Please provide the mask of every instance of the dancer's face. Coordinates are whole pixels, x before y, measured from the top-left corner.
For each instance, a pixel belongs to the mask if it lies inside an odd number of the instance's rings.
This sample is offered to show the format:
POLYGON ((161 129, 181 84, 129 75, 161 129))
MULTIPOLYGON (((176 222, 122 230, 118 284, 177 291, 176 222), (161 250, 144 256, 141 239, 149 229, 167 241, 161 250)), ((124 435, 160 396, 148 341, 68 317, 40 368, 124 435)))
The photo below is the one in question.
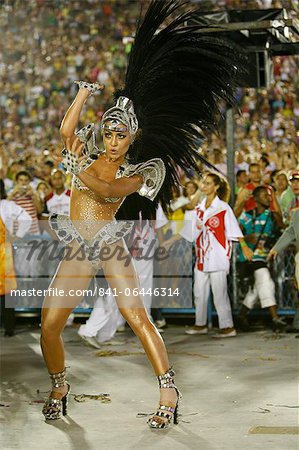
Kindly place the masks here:
MULTIPOLYGON (((124 132, 125 131, 113 131, 105 129, 103 131, 103 141, 106 152, 107 157, 112 160, 115 161, 119 159, 123 159, 127 152, 130 146, 131 142, 131 137, 128 131, 124 132)), ((115 128, 120 128, 120 129, 125 127, 125 125, 120 124, 115 128)), ((108 127, 112 123, 107 122, 108 127)))

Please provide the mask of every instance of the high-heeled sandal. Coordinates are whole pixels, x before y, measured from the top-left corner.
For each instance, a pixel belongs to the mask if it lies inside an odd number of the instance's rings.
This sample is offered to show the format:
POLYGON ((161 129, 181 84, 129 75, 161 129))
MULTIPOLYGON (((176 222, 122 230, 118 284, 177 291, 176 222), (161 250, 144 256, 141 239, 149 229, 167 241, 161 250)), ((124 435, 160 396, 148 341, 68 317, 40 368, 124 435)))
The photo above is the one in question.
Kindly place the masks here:
POLYGON ((90 95, 92 95, 96 92, 98 91, 102 91, 104 89, 104 85, 101 85, 97 83, 91 83, 83 81, 74 81, 75 84, 78 84, 79 88, 84 88, 90 91, 90 95))
POLYGON ((59 419, 63 416, 67 415, 67 401, 68 395, 70 391, 70 385, 66 381, 66 371, 65 369, 61 372, 53 374, 49 374, 51 379, 53 388, 61 387, 67 385, 68 387, 68 392, 60 399, 49 396, 44 405, 42 411, 43 414, 47 420, 54 420, 59 419))
POLYGON ((147 423, 150 428, 159 429, 163 429, 168 428, 171 423, 172 419, 174 424, 178 424, 178 408, 179 400, 183 397, 174 382, 173 378, 175 374, 174 370, 170 368, 166 373, 161 375, 157 376, 159 385, 159 388, 175 388, 177 395, 177 402, 175 407, 170 406, 168 405, 160 404, 158 409, 155 415, 148 419, 147 423), (160 417, 163 420, 159 420, 160 417))

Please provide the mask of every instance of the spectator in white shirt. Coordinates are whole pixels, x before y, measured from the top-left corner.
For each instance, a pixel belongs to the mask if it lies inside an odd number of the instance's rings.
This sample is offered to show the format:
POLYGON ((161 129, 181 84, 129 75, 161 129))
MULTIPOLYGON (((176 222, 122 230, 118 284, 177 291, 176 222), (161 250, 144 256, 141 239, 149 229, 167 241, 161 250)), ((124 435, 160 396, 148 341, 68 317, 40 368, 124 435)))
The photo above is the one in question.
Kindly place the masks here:
POLYGON ((196 312, 195 326, 186 331, 187 334, 207 334, 207 311, 209 295, 212 287, 214 304, 218 315, 220 332, 213 337, 223 338, 236 336, 236 331, 233 324, 230 302, 227 291, 227 275, 229 271, 232 241, 239 241, 245 258, 250 260, 253 254, 246 243, 233 211, 227 203, 229 196, 229 186, 226 180, 215 173, 208 172, 203 181, 201 188, 206 197, 193 211, 186 212, 185 219, 185 225, 177 235, 164 244, 166 248, 182 237, 196 244, 196 263, 194 269, 194 297, 196 312))
POLYGON ((30 185, 31 177, 28 171, 23 170, 16 173, 16 185, 14 189, 8 194, 8 200, 11 200, 17 204, 17 205, 26 210, 32 219, 32 223, 30 228, 28 234, 35 235, 40 234, 40 229, 38 219, 38 215, 43 211, 43 206, 39 196, 32 188, 30 185))
POLYGON ((22 238, 28 231, 32 223, 32 219, 28 213, 22 208, 12 201, 6 200, 6 195, 4 186, 4 182, 1 178, 0 183, 0 282, 1 322, 3 323, 5 330, 5 336, 10 337, 14 335, 15 322, 14 309, 11 305, 11 290, 16 289, 17 287, 16 278, 14 268, 13 255, 11 242, 16 238, 22 238), (17 226, 13 226, 16 222, 17 226))

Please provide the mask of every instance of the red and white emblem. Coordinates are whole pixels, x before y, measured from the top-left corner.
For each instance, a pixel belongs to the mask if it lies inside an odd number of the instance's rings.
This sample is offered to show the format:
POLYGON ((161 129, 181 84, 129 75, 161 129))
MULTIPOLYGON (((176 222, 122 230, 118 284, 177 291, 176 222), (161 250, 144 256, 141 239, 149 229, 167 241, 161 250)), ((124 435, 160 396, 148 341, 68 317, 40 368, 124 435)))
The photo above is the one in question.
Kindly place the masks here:
POLYGON ((213 216, 215 217, 210 218, 207 223, 211 228, 218 228, 220 224, 220 221, 218 217, 217 216, 213 216))

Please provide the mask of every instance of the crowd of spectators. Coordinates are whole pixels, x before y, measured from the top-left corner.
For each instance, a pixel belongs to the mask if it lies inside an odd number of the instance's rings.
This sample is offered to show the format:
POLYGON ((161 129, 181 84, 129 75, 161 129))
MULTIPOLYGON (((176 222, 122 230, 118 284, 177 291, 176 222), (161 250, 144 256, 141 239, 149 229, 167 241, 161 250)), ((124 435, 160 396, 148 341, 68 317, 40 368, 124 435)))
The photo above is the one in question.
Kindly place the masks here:
MULTIPOLYGON (((149 0, 82 0, 78 1, 40 0, 5 0, 0 6, 0 28, 6 38, 0 41, 0 78, 1 82, 0 103, 0 177, 4 180, 9 199, 26 208, 33 220, 31 233, 36 234, 40 231, 36 219, 40 214, 50 212, 53 203, 64 210, 68 210, 70 179, 60 172, 59 158, 62 147, 59 136, 60 122, 77 89, 72 81, 80 79, 106 84, 104 92, 90 98, 82 116, 82 123, 99 122, 104 111, 111 105, 113 91, 120 86, 124 77, 126 62, 141 5, 146 6, 149 0)), ((291 175, 299 169, 298 146, 299 142, 298 61, 295 56, 282 56, 273 58, 274 70, 274 81, 268 89, 246 88, 237 92, 241 115, 235 115, 235 192, 238 196, 236 207, 242 210, 247 199, 249 183, 270 185, 283 213, 284 222, 288 223, 290 210, 298 200, 298 193, 294 192, 291 175), (260 178, 255 183, 252 178, 254 169, 260 178)), ((204 10, 272 8, 286 8, 289 16, 296 17, 299 11, 299 2, 294 0, 192 0, 204 10)), ((226 150, 224 132, 218 136, 213 136, 202 142, 199 150, 225 175, 226 171, 226 150)), ((181 178, 185 189, 185 200, 183 208, 172 209, 172 216, 182 218, 186 209, 192 209, 202 198, 196 173, 193 180, 181 178)))
MULTIPOLYGON (((5 39, 0 42, 0 70, 1 88, 0 99, 1 141, 2 149, 9 157, 9 165, 21 159, 31 167, 41 167, 45 159, 54 151, 59 151, 61 145, 58 131, 61 119, 77 88, 72 82, 77 79, 84 79, 105 84, 105 90, 101 95, 90 98, 81 122, 98 122, 104 110, 111 105, 113 91, 120 86, 124 77, 126 63, 141 4, 145 7, 148 1, 112 0, 52 1, 42 0, 30 0, 24 3, 19 0, 8 0, 3 2, 0 11, 0 26, 5 39)), ((275 81, 269 89, 247 89, 239 92, 239 102, 242 116, 236 118, 236 169, 247 168, 250 162, 254 162, 264 156, 267 171, 275 169, 289 170, 298 164, 296 149, 298 138, 296 132, 299 122, 298 83, 298 68, 295 57, 275 57, 274 62, 274 73, 275 81)), ((203 10, 225 8, 275 8, 286 7, 289 15, 298 15, 298 1, 240 0, 194 1, 203 10)), ((215 137, 202 145, 202 151, 225 171, 225 141, 215 137)))

